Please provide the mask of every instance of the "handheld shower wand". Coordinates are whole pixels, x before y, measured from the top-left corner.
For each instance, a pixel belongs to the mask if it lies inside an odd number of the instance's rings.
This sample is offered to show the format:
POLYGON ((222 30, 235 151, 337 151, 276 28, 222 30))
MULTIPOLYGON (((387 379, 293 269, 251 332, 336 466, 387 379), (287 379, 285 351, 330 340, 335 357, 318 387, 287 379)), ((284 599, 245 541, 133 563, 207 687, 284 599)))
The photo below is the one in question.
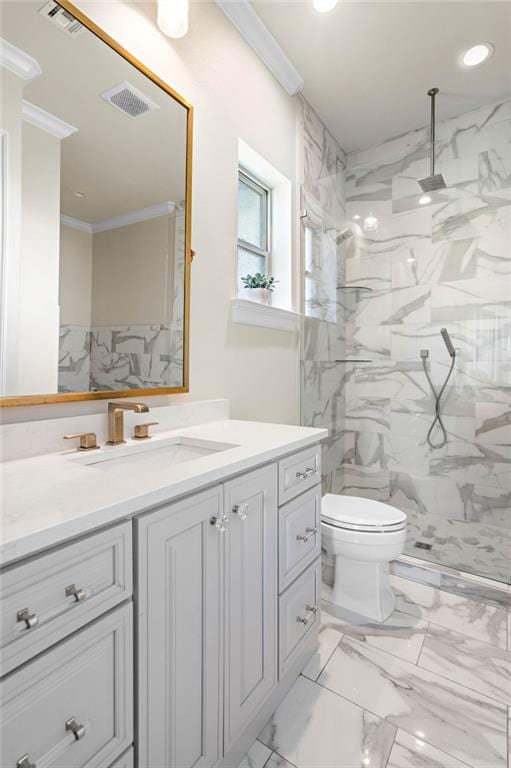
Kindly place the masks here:
POLYGON ((427 360, 430 352, 426 349, 421 350, 420 354, 426 376, 435 400, 435 417, 431 425, 427 434, 427 441, 431 448, 436 449, 444 447, 448 440, 447 433, 443 423, 440 406, 441 400, 453 371, 456 357, 456 351, 449 334, 446 328, 441 328, 440 333, 451 358, 451 363, 449 371, 439 393, 436 390, 427 367, 427 360), (433 443, 432 438, 432 433, 437 423, 442 433, 442 439, 440 443, 433 443))

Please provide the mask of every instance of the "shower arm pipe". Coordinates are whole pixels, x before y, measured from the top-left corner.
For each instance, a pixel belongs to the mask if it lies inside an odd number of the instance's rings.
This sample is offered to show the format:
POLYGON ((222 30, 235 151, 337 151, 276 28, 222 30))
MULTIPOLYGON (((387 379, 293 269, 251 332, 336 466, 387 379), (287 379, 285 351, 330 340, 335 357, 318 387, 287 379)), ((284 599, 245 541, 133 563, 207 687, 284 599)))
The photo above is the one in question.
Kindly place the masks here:
POLYGON ((430 143, 431 147, 430 164, 430 176, 435 176, 435 154, 436 132, 435 128, 436 120, 436 97, 439 92, 439 88, 432 88, 427 92, 431 99, 431 110, 430 133, 430 143))

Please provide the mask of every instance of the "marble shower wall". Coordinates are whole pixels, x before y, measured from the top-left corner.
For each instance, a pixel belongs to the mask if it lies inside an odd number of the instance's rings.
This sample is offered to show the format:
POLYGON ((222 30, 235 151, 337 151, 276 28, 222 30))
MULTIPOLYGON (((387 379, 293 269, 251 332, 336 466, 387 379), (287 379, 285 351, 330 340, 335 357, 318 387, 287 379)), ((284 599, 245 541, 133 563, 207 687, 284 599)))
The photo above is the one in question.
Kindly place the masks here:
MULTIPOLYGON (((328 213, 330 199, 344 201, 345 217, 341 224, 374 214, 380 223, 377 232, 364 233, 356 223, 357 235, 338 251, 337 275, 331 274, 331 283, 336 285, 335 322, 305 319, 302 389, 304 423, 328 425, 331 434, 325 449, 325 490, 380 499, 405 510, 410 520, 407 552, 454 568, 510 582, 511 565, 511 101, 457 116, 438 125, 438 170, 446 177, 447 189, 433 193, 430 205, 419 205, 420 191, 416 179, 429 174, 428 128, 401 135, 378 146, 346 156, 346 172, 337 174, 338 194, 320 198, 328 213), (434 413, 434 404, 420 360, 420 349, 429 348, 430 373, 438 389, 451 363, 438 331, 446 325, 458 351, 455 371, 442 402, 449 443, 442 449, 430 449, 425 438, 434 413), (417 542, 431 545, 431 549, 416 549, 417 542), (340 287, 344 278, 351 291, 340 287)), ((305 125, 305 164, 319 170, 320 181, 332 147, 309 115, 305 125)), ((304 174, 305 196, 324 189, 315 173, 304 174)))
POLYGON ((301 410, 302 424, 309 426, 321 426, 329 429, 329 437, 323 444, 323 482, 325 491, 334 490, 334 477, 343 463, 345 365, 341 362, 345 356, 344 309, 337 301, 338 286, 345 284, 346 245, 337 245, 336 238, 346 222, 344 187, 346 160, 345 154, 307 102, 300 97, 301 134, 303 143, 302 208, 306 215, 302 219, 302 246, 304 266, 304 299, 303 342, 301 368, 301 410))
POLYGON ((420 192, 416 179, 429 174, 427 129, 412 132, 347 158, 346 207, 348 219, 373 213, 379 220, 378 231, 365 237, 361 230, 350 244, 346 264, 348 284, 368 286, 372 291, 354 291, 345 314, 346 357, 373 361, 348 365, 345 374, 345 457, 336 491, 382 499, 406 511, 410 522, 407 552, 456 568, 505 581, 510 581, 511 549, 511 101, 467 113, 439 124, 437 162, 448 188, 431 194, 430 205, 419 205, 420 192), (435 410, 420 358, 420 349, 430 349, 429 368, 438 390, 451 363, 438 331, 447 326, 458 352, 454 373, 442 403, 449 443, 442 449, 430 449, 425 438, 435 410), (416 549, 417 542, 432 545, 432 550, 416 549))

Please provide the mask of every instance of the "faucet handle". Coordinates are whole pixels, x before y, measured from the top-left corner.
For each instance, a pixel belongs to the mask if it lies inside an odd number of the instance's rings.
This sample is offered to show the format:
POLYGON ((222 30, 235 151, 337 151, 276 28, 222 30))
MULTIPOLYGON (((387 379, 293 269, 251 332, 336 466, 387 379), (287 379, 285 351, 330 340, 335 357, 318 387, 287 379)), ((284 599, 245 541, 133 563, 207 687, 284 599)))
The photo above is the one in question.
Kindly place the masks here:
POLYGON ((149 433, 149 429, 151 426, 155 426, 159 424, 158 422, 148 422, 135 425, 133 435, 133 439, 137 439, 140 440, 144 439, 148 439, 152 436, 149 433))
POLYGON ((85 451, 100 448, 97 444, 97 440, 95 432, 87 432, 85 433, 80 433, 68 435, 63 436, 63 439, 69 440, 70 439, 79 439, 79 445, 77 450, 81 451, 85 451))

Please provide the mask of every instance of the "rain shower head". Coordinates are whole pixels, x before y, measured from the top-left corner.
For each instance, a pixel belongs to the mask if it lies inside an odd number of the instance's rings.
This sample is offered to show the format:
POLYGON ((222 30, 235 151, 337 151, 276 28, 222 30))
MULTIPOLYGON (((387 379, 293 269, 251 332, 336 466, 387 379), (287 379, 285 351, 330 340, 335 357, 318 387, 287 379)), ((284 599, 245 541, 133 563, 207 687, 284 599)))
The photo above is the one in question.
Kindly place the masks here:
POLYGON ((338 234, 336 238, 336 244, 340 244, 353 237, 354 233, 350 226, 347 226, 341 230, 338 234))
POLYGON ((449 334, 446 328, 442 328, 440 331, 442 337, 449 354, 452 358, 456 358, 456 352, 449 334))
POLYGON ((428 91, 431 101, 431 115, 430 138, 430 175, 418 180, 418 182, 423 192, 427 193, 441 189, 443 189, 447 186, 442 174, 435 174, 435 103, 436 97, 439 92, 439 88, 433 88, 428 91))

